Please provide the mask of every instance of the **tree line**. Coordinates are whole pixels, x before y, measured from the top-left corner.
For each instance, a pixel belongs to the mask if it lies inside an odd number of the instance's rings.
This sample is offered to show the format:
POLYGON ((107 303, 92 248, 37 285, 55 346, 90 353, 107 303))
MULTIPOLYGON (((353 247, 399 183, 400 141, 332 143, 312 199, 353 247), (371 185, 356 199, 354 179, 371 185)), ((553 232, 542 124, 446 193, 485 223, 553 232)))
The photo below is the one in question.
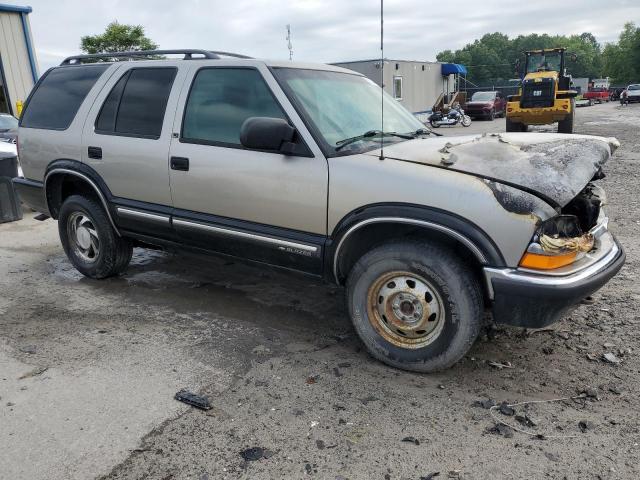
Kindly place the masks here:
POLYGON ((520 77, 516 67, 516 61, 523 58, 523 51, 560 47, 566 47, 569 53, 575 53, 577 57, 576 61, 566 61, 566 68, 573 77, 582 77, 597 78, 610 77, 613 84, 619 85, 640 82, 640 28, 633 23, 626 23, 616 42, 601 46, 593 34, 586 32, 579 35, 558 35, 538 34, 520 35, 512 39, 500 32, 490 33, 456 51, 445 50, 437 54, 437 61, 464 64, 468 70, 467 80, 479 86, 507 84, 508 80, 520 77))

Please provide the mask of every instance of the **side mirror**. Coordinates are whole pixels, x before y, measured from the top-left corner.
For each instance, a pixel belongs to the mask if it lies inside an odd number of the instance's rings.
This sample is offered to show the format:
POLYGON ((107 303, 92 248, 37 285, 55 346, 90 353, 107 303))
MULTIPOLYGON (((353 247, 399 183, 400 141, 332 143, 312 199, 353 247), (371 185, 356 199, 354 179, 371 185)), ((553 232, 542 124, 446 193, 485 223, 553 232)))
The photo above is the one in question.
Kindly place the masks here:
POLYGON ((251 117, 246 119, 241 127, 240 134, 240 141, 243 146, 252 149, 272 151, 282 153, 286 155, 292 154, 296 146, 293 142, 296 133, 296 129, 290 125, 284 119, 269 117, 251 117))
POLYGON ((569 57, 572 62, 576 62, 578 57, 577 54, 573 53, 569 55, 569 57))

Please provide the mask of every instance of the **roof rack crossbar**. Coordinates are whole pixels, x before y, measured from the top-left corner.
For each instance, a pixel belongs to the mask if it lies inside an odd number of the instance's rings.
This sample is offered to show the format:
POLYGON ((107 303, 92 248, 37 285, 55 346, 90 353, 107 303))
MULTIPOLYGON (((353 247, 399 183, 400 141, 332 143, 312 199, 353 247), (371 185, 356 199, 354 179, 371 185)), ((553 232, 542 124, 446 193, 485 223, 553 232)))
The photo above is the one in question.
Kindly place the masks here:
POLYGON ((71 56, 64 59, 61 63, 61 65, 81 64, 84 60, 99 59, 122 58, 145 57, 158 55, 183 54, 185 60, 193 58, 193 55, 198 55, 208 59, 220 59, 219 53, 228 56, 236 56, 239 58, 250 58, 239 55, 221 52, 214 52, 206 50, 192 49, 177 49, 173 50, 144 50, 136 51, 114 52, 108 52, 97 54, 88 54, 71 56))

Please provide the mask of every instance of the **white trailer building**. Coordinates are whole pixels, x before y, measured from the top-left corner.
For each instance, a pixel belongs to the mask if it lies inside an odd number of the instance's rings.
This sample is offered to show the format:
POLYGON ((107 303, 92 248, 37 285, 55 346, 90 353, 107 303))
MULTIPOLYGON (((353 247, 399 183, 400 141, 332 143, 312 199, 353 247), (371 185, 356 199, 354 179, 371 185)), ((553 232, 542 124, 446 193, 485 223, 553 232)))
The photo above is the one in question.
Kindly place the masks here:
POLYGON ((38 78, 37 60, 35 55, 28 16, 32 11, 32 7, 0 4, 0 112, 10 113, 17 116, 21 105, 25 100, 38 78))
MULTIPOLYGON (((457 84, 456 80, 457 74, 467 74, 464 66, 437 62, 384 59, 384 89, 410 111, 415 113, 431 109, 441 94, 448 94, 456 91, 457 84)), ((334 63, 335 65, 355 71, 364 75, 379 85, 381 81, 380 59, 354 61, 334 63)))

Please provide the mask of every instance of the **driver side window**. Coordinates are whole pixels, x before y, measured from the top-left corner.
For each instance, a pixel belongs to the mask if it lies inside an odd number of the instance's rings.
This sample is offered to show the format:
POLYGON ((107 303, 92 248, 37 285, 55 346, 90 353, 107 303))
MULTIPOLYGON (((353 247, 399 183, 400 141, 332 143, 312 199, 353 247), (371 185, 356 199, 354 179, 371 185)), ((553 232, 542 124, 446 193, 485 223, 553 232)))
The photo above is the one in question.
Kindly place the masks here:
POLYGON ((185 107, 181 136, 180 142, 220 145, 240 148, 240 129, 245 120, 250 117, 274 117, 286 120, 285 114, 275 99, 261 75, 255 68, 235 68, 213 67, 199 70, 193 81, 185 107))

